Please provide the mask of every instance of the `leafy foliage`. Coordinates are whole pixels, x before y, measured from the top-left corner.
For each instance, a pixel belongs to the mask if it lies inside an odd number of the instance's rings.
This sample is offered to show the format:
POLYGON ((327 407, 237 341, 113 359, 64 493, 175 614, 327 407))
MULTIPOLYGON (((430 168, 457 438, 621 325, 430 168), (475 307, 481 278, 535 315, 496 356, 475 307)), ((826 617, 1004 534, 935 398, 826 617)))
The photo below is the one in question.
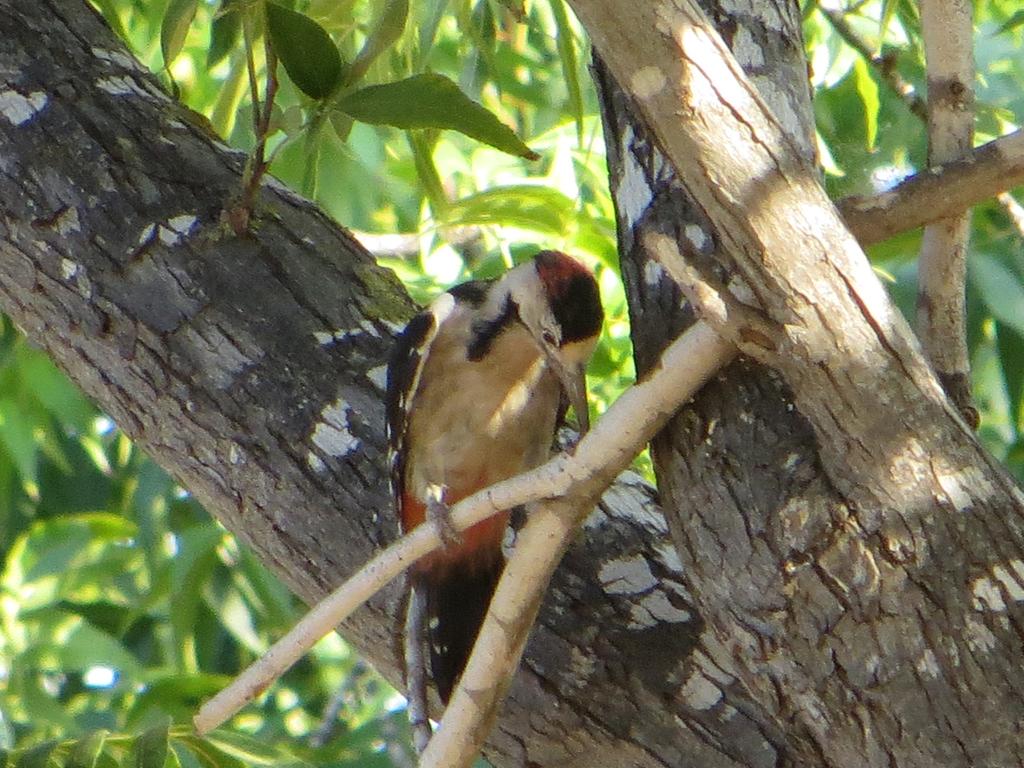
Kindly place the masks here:
MULTIPOLYGON (((415 246, 383 259, 423 302, 456 281, 494 275, 541 247, 559 247, 587 259, 597 271, 609 320, 590 370, 595 411, 601 413, 633 378, 627 311, 617 267, 612 199, 609 195, 597 103, 585 68, 587 44, 563 0, 221 0, 92 0, 148 67, 172 79, 182 98, 233 145, 249 151, 265 140, 273 174, 316 200, 345 225, 367 234, 407 232, 415 246), (267 105, 268 65, 276 77, 276 95, 267 105), (263 114, 267 134, 256 135, 263 114)), ((406 764, 408 737, 401 700, 335 636, 326 639, 256 704, 204 740, 187 726, 195 708, 294 622, 299 609, 282 585, 119 433, 7 321, 0 321, 0 710, 0 745, 10 766, 227 766, 313 763, 333 766, 406 764)), ((923 55, 915 4, 902 0, 865 0, 842 12, 843 34, 815 2, 805 4, 805 25, 823 167, 833 197, 877 191, 926 166, 926 138, 920 121, 880 75, 886 66, 924 95, 923 55), (872 63, 851 45, 850 29, 876 57, 872 63)), ((992 201, 974 211, 969 299, 975 392, 983 420, 981 439, 1024 479, 1024 270, 1019 232, 1003 206, 992 201)), ((976 3, 979 143, 1013 129, 1024 108, 1021 11, 1016 0, 976 3)), ((903 310, 911 314, 919 233, 908 233, 872 248, 871 257, 903 310)))

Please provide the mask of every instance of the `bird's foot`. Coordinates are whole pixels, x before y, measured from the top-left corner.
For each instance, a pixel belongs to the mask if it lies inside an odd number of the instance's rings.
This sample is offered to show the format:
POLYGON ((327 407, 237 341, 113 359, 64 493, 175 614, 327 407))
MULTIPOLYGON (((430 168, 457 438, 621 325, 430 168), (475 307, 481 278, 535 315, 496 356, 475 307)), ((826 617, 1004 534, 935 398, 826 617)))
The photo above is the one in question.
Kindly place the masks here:
POLYGON ((456 546, 462 542, 462 535, 452 522, 451 517, 451 508, 443 499, 445 488, 441 487, 430 494, 426 504, 426 517, 433 525, 445 546, 450 547, 456 546))

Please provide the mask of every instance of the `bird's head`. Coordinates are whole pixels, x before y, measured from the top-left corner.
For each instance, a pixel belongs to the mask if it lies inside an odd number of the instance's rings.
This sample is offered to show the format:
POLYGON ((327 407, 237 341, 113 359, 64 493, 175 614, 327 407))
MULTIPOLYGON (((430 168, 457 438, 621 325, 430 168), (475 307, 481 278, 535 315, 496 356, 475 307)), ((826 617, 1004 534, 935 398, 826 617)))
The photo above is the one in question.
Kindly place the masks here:
POLYGON ((520 265, 507 273, 509 296, 518 307, 519 318, 558 377, 568 398, 576 413, 582 432, 586 432, 589 426, 585 378, 585 369, 596 345, 603 321, 603 313, 598 286, 593 274, 587 267, 575 259, 558 251, 540 251, 532 261, 520 265))

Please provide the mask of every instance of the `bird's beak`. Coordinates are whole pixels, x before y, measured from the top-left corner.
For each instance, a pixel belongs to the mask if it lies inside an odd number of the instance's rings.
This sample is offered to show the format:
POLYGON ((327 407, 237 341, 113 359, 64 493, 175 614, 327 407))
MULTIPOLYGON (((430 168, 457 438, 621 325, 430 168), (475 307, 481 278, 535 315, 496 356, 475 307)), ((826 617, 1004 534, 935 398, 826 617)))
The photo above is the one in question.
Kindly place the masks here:
POLYGON ((559 378, 570 404, 575 412, 580 429, 581 436, 586 434, 589 429, 589 416, 585 372, 585 365, 566 367, 559 361, 552 358, 553 366, 559 378))

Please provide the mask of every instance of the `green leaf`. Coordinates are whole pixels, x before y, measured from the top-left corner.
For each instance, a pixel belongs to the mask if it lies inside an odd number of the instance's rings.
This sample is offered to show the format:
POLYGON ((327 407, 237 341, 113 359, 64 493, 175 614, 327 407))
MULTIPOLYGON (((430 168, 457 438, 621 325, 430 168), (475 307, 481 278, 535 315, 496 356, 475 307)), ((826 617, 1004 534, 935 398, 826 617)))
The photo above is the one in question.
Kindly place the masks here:
POLYGON ((31 498, 38 498, 38 480, 37 461, 38 445, 34 436, 34 423, 12 398, 1 398, 0 403, 0 442, 8 452, 18 470, 25 492, 31 498))
POLYGON ((238 759, 249 765, 278 766, 295 760, 276 747, 251 737, 225 730, 219 729, 211 732, 205 736, 205 740, 221 752, 238 759))
POLYGON ((409 144, 412 150, 415 169, 422 188, 428 199, 435 216, 443 216, 447 209, 448 201, 444 186, 434 160, 431 143, 423 132, 412 132, 407 135, 409 144))
POLYGON ((448 4, 447 0, 420 0, 413 7, 414 20, 413 27, 418 33, 416 43, 416 54, 413 63, 413 71, 420 71, 425 69, 426 63, 432 50, 440 23, 448 4))
POLYGON ((557 26, 557 46, 561 62, 563 74, 568 91, 570 104, 577 127, 577 136, 579 144, 583 145, 583 115, 584 111, 582 90, 579 78, 578 60, 576 55, 575 34, 570 22, 566 9, 565 0, 551 0, 551 6, 557 26))
POLYGON ((124 41, 130 39, 120 18, 120 11, 124 8, 123 4, 112 0, 96 0, 96 5, 99 10, 115 34, 124 41))
POLYGON ((463 198, 452 204, 446 217, 446 223, 456 225, 493 225, 512 226, 558 237, 563 233, 565 224, 572 215, 573 202, 559 191, 543 186, 515 185, 504 187, 497 187, 463 198))
POLYGON ((363 88, 342 98, 337 104, 338 108, 360 121, 372 124, 382 124, 404 129, 452 129, 507 153, 531 159, 539 158, 516 135, 493 114, 466 96, 453 81, 441 75, 430 73, 417 75, 395 82, 363 88))
POLYGON ((1022 428, 1021 420, 1024 415, 1024 409, 1021 404, 1024 399, 1024 336, 1004 324, 996 322, 996 335, 998 354, 1006 390, 1010 400, 1011 412, 1016 427, 1019 432, 1022 428))
POLYGON ((195 16, 199 0, 171 0, 164 15, 161 27, 161 49, 165 69, 170 67, 176 57, 182 50, 188 30, 195 16))
POLYGON ((268 28, 274 52, 283 64, 289 76, 298 88, 313 99, 321 99, 329 95, 339 83, 342 73, 342 62, 337 48, 327 32, 316 22, 302 14, 273 3, 267 3, 266 10, 268 28))
POLYGON ((75 742, 72 748, 66 764, 66 768, 95 768, 98 758, 108 734, 106 730, 101 729, 93 732, 75 742))
POLYGON ((51 755, 60 742, 56 739, 52 739, 25 750, 18 758, 15 764, 15 768, 46 768, 51 755))
POLYGON ((74 617, 72 626, 59 646, 55 648, 61 668, 65 670, 84 671, 94 666, 101 665, 109 666, 129 675, 137 674, 140 670, 136 659, 118 639, 82 619, 74 617))
POLYGON ((171 674, 152 679, 136 698, 127 714, 127 721, 130 725, 147 722, 156 713, 172 716, 175 721, 188 720, 202 702, 215 694, 231 681, 230 676, 201 673, 171 674))
POLYGON ((995 32, 993 36, 999 35, 1016 28, 1024 24, 1024 10, 1018 10, 995 32))
POLYGON ((35 399, 41 403, 45 409, 52 413, 65 429, 81 432, 85 430, 98 412, 81 393, 53 363, 41 352, 23 346, 18 352, 15 357, 23 383, 35 399))
POLYGON ((218 561, 216 550, 223 539, 223 533, 212 521, 191 527, 179 533, 177 554, 172 563, 169 601, 171 608, 170 620, 177 648, 183 656, 180 662, 188 667, 191 663, 185 651, 193 646, 196 623, 202 600, 202 590, 198 585, 207 584, 218 561))
POLYGON ((901 0, 884 0, 879 29, 879 39, 876 53, 880 52, 884 43, 885 37, 898 4, 901 0))
POLYGON ((879 88, 871 72, 867 63, 862 57, 858 57, 854 63, 855 85, 863 105, 865 119, 866 145, 868 150, 874 150, 876 142, 878 127, 878 118, 880 107, 879 88))
POLYGON ((400 38, 404 31, 409 11, 409 0, 387 0, 372 32, 367 38, 362 48, 354 60, 346 77, 346 83, 350 85, 358 81, 377 57, 400 38))
POLYGON ((168 735, 170 720, 166 719, 163 723, 148 729, 137 738, 132 746, 129 764, 132 768, 163 768, 168 752, 168 735))
POLYGON ((233 9, 231 0, 225 0, 211 25, 210 44, 207 53, 206 65, 208 69, 212 68, 222 61, 234 47, 238 39, 241 26, 241 13, 233 9))
POLYGON ((979 251, 973 256, 969 272, 971 280, 994 317, 1020 334, 1024 334, 1024 288, 1019 277, 990 254, 979 251))
POLYGON ((174 748, 184 768, 249 768, 245 763, 219 750, 206 739, 195 736, 182 735, 177 738, 174 748))

